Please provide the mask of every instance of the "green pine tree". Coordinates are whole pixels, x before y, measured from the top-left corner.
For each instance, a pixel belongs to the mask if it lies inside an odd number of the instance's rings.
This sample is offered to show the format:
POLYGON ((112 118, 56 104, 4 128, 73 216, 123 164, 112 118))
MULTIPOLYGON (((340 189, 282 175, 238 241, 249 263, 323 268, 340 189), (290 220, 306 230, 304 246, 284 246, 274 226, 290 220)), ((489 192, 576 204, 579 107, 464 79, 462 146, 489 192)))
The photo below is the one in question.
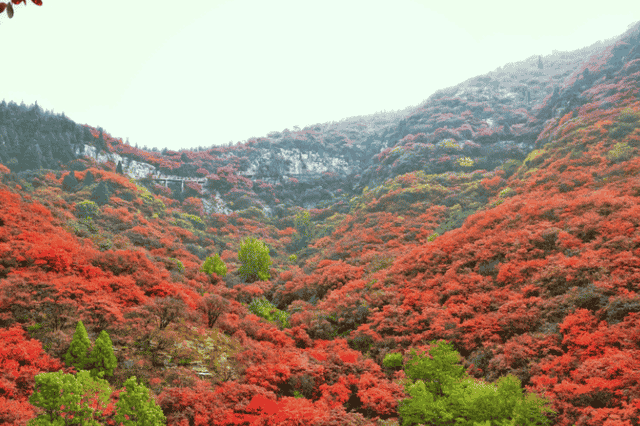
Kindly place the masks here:
POLYGON ((85 370, 88 362, 89 352, 91 345, 87 332, 81 320, 79 320, 74 333, 71 344, 65 356, 65 363, 69 366, 74 366, 78 370, 85 370))
POLYGON ((149 397, 149 390, 142 384, 137 384, 136 377, 132 375, 124 384, 125 392, 121 393, 118 401, 116 405, 117 414, 114 419, 117 425, 122 423, 126 426, 154 426, 162 424, 166 424, 166 418, 161 409, 156 403, 154 399, 149 397), (124 419, 126 414, 129 418, 129 420, 124 419))
POLYGON ((103 330, 101 332, 96 340, 94 347, 89 358, 89 365, 91 368, 91 377, 97 377, 102 379, 106 376, 112 376, 117 365, 117 360, 114 354, 113 349, 112 342, 107 332, 103 330))

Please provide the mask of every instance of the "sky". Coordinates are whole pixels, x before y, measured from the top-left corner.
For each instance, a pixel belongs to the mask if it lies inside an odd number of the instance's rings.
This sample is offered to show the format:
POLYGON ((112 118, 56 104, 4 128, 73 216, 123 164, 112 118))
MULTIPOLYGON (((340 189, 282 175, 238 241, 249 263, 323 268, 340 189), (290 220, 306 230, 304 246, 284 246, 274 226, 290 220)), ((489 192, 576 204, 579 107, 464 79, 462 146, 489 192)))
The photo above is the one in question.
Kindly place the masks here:
POLYGON ((609 0, 596 7, 586 7, 584 1, 562 0, 527 2, 506 1, 374 0, 118 0, 43 0, 43 7, 30 2, 14 6, 14 18, 0 15, 1 63, 3 70, 0 99, 33 105, 36 101, 44 110, 61 113, 78 123, 102 128, 112 136, 141 147, 176 150, 234 144, 275 131, 340 120, 348 117, 417 106, 436 91, 532 56, 574 50, 621 35, 640 18, 640 1, 609 0))

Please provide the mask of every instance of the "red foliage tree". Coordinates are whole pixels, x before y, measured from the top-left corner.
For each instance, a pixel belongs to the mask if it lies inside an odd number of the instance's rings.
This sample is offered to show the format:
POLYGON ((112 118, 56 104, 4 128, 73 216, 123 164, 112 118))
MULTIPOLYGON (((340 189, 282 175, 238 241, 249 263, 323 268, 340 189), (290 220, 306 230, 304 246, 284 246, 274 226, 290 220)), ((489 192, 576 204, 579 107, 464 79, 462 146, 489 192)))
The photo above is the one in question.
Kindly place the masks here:
POLYGON ((64 368, 65 372, 69 372, 59 360, 53 359, 43 352, 41 342, 29 338, 20 326, 16 325, 10 328, 0 329, 0 367, 0 424, 25 424, 30 419, 37 415, 36 410, 28 401, 34 389, 35 382, 34 377, 38 374, 45 372, 53 372, 64 368))

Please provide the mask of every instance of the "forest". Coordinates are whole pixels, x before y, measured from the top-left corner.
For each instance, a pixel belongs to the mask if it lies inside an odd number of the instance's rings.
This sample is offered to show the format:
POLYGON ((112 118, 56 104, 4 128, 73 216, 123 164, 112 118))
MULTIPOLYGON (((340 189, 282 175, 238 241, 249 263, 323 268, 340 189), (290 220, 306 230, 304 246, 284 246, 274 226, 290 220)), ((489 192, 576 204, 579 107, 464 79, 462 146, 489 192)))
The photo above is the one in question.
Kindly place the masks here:
POLYGON ((527 76, 547 75, 518 84, 496 74, 439 94, 406 116, 321 124, 300 130, 278 132, 240 144, 192 150, 155 152, 136 148, 100 129, 12 103, 0 105, 0 421, 12 425, 315 425, 479 425, 638 426, 640 422, 640 162, 640 32, 637 25, 615 42, 572 64, 532 61, 527 76), (163 174, 206 178, 208 184, 161 185, 150 177, 130 178, 132 160, 154 166, 163 174), (349 166, 337 171, 290 173, 290 152, 299 152, 299 163, 311 164, 318 157, 350 156, 349 166), (225 203, 231 213, 217 213, 211 206, 225 203))

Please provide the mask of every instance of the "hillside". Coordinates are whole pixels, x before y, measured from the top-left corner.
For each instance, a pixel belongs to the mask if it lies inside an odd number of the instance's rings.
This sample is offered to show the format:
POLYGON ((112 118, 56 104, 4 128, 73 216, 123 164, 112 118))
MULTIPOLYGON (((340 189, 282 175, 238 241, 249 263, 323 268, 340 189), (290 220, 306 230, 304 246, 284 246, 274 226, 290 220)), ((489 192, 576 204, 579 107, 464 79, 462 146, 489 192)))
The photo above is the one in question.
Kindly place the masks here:
POLYGON ((25 105, 0 103, 0 334, 5 346, 0 352, 0 423, 23 425, 41 412, 29 402, 36 374, 61 370, 77 373, 64 359, 80 319, 93 343, 101 331, 109 332, 118 365, 108 384, 116 391, 133 375, 145 384, 171 425, 276 425, 358 425, 403 424, 399 401, 411 397, 404 386, 412 349, 428 350, 444 340, 458 352, 465 373, 489 388, 507 375, 516 376, 525 392, 546 398, 553 413, 545 413, 549 425, 639 426, 640 411, 640 305, 637 270, 640 266, 640 160, 637 155, 640 144, 640 28, 638 24, 617 39, 576 51, 526 59, 436 93, 420 105, 396 112, 359 117, 274 133, 233 146, 158 152, 133 148, 105 131, 25 105), (264 242, 272 262, 267 280, 244 277, 239 253, 248 236, 264 242), (227 267, 226 276, 202 272, 203 262, 218 254, 227 267), (383 360, 400 355, 403 364, 391 367, 383 360))

